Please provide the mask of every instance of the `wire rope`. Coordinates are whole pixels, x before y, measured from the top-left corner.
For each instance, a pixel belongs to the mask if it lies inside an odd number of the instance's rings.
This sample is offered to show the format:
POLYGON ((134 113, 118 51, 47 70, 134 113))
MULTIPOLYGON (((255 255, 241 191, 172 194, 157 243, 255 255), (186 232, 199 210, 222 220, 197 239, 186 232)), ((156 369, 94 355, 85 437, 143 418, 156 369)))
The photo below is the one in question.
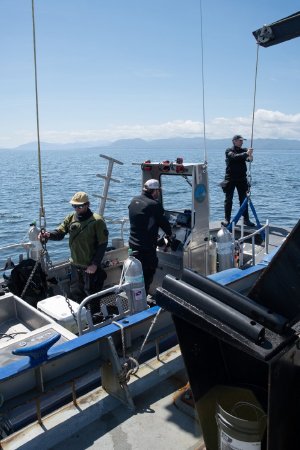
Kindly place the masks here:
POLYGON ((39 112, 38 89, 37 64, 36 40, 35 25, 35 13, 34 0, 32 0, 32 17, 33 39, 34 66, 35 82, 35 94, 36 116, 37 137, 38 155, 38 159, 39 181, 40 203, 40 212, 39 214, 40 228, 46 228, 46 222, 44 205, 43 196, 42 171, 41 156, 40 135, 39 118, 39 112))
MULTIPOLYGON (((253 148, 253 143, 254 127, 255 115, 256 101, 257 81, 258 66, 259 56, 259 46, 257 43, 256 62, 255 73, 254 88, 253 107, 252 114, 251 135, 250 143, 250 147, 253 148)), ((252 179, 251 170, 251 161, 249 161, 247 177, 248 182, 249 194, 251 193, 251 183, 252 179)))
POLYGON ((252 117, 251 136, 251 140, 250 142, 252 148, 253 142, 254 124, 255 115, 256 101, 257 82, 258 65, 259 55, 259 45, 257 44, 256 62, 255 73, 254 91, 253 106, 252 117))

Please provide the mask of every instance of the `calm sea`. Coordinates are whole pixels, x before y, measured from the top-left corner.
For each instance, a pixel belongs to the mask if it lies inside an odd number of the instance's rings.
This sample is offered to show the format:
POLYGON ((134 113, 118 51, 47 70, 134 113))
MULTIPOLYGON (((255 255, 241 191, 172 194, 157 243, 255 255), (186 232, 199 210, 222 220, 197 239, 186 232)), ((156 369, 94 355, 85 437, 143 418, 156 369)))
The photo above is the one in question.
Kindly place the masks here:
MULTIPOLYGON (((95 174, 106 174, 107 160, 100 158, 99 154, 106 154, 122 162, 124 165, 114 165, 113 177, 119 179, 122 183, 111 183, 109 194, 117 202, 107 202, 105 214, 111 238, 120 237, 120 225, 112 223, 111 221, 128 217, 128 204, 131 198, 141 191, 141 167, 131 163, 141 163, 146 160, 159 161, 167 160, 175 161, 178 156, 183 157, 185 162, 203 161, 204 157, 203 152, 199 150, 176 151, 172 150, 126 150, 97 148, 99 149, 52 150, 42 151, 42 185, 47 229, 54 229, 70 211, 69 200, 76 191, 87 191, 90 196, 92 210, 98 211, 99 199, 94 194, 102 194, 104 181, 95 174)), ((280 151, 269 150, 257 150, 251 167, 252 181, 251 198, 261 223, 268 219, 274 224, 293 227, 300 218, 300 150, 280 151)), ((0 174, 2 186, 0 200, 0 247, 27 240, 27 232, 31 221, 39 222, 40 189, 37 152, 32 150, 0 150, 1 161, 0 174)), ((219 185, 224 173, 224 149, 216 149, 208 153, 208 164, 210 195, 210 220, 222 220, 224 195, 219 185)), ((48 242, 48 250, 53 261, 69 257, 68 241, 66 237, 62 242, 48 242)), ((173 192, 177 205, 186 204, 183 194, 173 192)), ((0 267, 2 267, 7 256, 7 252, 0 252, 0 267)), ((125 240, 128 235, 128 225, 124 225, 125 240)), ((237 201, 233 209, 238 210, 237 201)))

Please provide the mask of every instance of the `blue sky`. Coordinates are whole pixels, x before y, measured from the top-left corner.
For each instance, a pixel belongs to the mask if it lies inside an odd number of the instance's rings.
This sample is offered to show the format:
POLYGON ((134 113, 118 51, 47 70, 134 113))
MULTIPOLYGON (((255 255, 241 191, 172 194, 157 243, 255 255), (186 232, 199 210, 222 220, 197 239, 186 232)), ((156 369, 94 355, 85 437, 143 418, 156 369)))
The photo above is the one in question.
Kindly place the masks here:
MULTIPOLYGON (((62 143, 133 138, 153 139, 180 136, 191 137, 203 135, 203 98, 200 0, 35 0, 35 10, 40 127, 41 141, 62 143)), ((300 10, 299 0, 202 0, 204 93, 206 136, 210 138, 223 138, 239 132, 250 138, 254 93, 254 82, 256 58, 256 44, 251 32, 264 25, 280 19, 300 10)), ((32 33, 31 0, 0 0, 0 44, 1 60, 0 83, 0 148, 8 148, 36 140, 36 125, 32 33)), ((289 138, 300 139, 300 38, 269 48, 260 48, 258 72, 254 130, 254 138, 289 138)))

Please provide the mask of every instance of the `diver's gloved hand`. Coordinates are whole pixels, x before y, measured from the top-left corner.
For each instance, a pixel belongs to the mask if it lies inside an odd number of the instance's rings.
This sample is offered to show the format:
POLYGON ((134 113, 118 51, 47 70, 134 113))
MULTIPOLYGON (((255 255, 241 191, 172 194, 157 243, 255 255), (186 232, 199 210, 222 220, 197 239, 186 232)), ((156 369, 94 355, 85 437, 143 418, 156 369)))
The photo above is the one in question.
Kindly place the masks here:
POLYGON ((163 250, 165 253, 170 246, 170 242, 171 236, 168 236, 164 234, 164 235, 157 240, 157 246, 160 247, 164 247, 163 250))
POLYGON ((168 237, 169 244, 168 244, 170 247, 172 251, 177 251, 178 248, 181 243, 181 241, 177 239, 176 240, 176 236, 175 234, 173 235, 168 237))
POLYGON ((167 250, 169 247, 172 251, 176 251, 181 243, 182 242, 177 239, 175 234, 169 236, 165 235, 158 239, 157 244, 158 247, 164 247, 164 251, 168 251, 167 250))
POLYGON ((50 236, 50 232, 47 232, 43 227, 38 235, 38 239, 39 239, 41 243, 46 243, 48 240, 50 236))
POLYGON ((159 237, 159 239, 157 241, 157 246, 159 247, 163 247, 165 244, 165 240, 164 235, 163 237, 159 237))

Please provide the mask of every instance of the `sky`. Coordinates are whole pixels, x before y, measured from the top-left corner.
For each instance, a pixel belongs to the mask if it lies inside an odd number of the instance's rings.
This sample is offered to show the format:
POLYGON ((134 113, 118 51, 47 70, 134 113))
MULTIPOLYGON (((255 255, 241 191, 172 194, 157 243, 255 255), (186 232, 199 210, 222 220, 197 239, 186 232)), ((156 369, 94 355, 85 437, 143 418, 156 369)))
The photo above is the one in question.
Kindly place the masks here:
MULTIPOLYGON (((252 132, 252 118, 254 110, 253 138, 277 138, 300 139, 300 37, 269 48, 259 48, 256 84, 255 81, 257 46, 252 32, 265 24, 269 24, 300 10, 300 0, 38 0, 34 0, 37 73, 37 82, 40 141, 54 143, 110 141, 127 138, 149 139, 204 136, 204 129, 207 138, 225 138, 237 133, 249 138, 252 132)), ((0 148, 10 148, 37 140, 37 125, 32 20, 32 0, 0 0, 0 148)))

